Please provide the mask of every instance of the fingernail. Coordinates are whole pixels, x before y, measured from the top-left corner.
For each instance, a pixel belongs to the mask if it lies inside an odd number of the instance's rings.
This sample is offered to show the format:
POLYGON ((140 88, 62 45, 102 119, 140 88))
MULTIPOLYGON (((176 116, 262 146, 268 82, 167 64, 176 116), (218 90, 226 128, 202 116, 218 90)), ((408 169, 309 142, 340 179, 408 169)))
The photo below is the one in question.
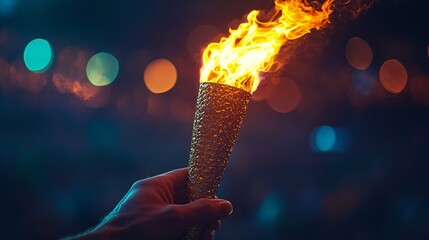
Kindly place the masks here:
POLYGON ((222 215, 227 216, 231 215, 232 211, 233 213, 233 208, 231 203, 228 201, 224 200, 220 200, 219 203, 220 211, 222 215))

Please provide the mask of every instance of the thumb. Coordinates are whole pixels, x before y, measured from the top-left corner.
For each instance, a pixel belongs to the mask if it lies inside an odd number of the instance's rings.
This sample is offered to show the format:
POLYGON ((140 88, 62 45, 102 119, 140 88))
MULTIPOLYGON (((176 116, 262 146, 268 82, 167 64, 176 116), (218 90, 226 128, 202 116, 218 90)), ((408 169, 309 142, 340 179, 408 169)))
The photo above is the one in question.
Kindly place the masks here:
POLYGON ((213 221, 224 218, 228 216, 232 213, 233 209, 232 205, 229 201, 220 199, 214 199, 202 198, 190 203, 181 205, 177 205, 178 210, 182 215, 184 222, 184 224, 189 225, 200 223, 204 223, 213 221))

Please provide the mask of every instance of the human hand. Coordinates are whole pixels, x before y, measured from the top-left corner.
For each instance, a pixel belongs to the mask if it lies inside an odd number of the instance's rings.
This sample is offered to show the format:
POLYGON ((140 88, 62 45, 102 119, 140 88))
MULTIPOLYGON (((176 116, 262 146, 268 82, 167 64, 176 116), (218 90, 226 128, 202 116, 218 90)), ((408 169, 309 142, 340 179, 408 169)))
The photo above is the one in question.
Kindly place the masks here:
POLYGON ((179 239, 192 225, 199 224, 204 226, 201 239, 206 240, 214 238, 214 231, 220 227, 220 219, 224 218, 231 214, 233 209, 232 205, 229 201, 218 199, 200 199, 193 202, 189 203, 187 199, 187 190, 186 186, 188 170, 187 168, 183 168, 160 175, 135 182, 131 188, 111 213, 95 228, 83 234, 67 239, 104 239, 108 240, 121 239, 138 239, 171 240, 179 239))

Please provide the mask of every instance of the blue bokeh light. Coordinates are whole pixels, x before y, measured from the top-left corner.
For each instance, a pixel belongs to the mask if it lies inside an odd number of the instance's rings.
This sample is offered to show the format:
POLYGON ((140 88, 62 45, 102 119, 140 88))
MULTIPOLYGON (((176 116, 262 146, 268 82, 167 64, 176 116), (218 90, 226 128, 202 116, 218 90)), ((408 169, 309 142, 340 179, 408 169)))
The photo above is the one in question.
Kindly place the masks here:
POLYGON ((375 77, 373 74, 368 71, 358 71, 354 72, 352 77, 351 80, 353 88, 358 92, 362 94, 366 94, 370 93, 373 89, 374 85, 375 77))
POLYGON ((349 129, 346 127, 338 127, 323 125, 324 126, 319 126, 315 128, 310 136, 309 143, 310 141, 310 146, 314 151, 319 153, 322 152, 335 152, 339 153, 342 152, 346 152, 350 150, 352 141, 352 136, 349 129))
POLYGON ((336 140, 336 133, 334 128, 330 126, 325 125, 320 127, 316 129, 314 136, 315 140, 315 146, 319 151, 326 152, 331 150, 334 148, 336 140))
POLYGON ((0 16, 7 16, 11 14, 15 11, 18 4, 18 0, 0 0, 0 16))

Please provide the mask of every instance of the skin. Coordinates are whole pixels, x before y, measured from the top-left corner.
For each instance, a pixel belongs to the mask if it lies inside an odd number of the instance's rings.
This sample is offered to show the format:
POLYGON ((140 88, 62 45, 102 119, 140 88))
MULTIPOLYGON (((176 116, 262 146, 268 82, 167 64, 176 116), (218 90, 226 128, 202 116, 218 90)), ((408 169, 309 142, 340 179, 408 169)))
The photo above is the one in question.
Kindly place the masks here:
POLYGON ((111 213, 106 216, 98 226, 83 233, 76 236, 63 238, 67 240, 82 240, 105 239, 105 240, 130 239, 176 240, 181 238, 192 225, 198 224, 203 226, 203 230, 201 240, 207 240, 214 239, 214 231, 220 227, 220 220, 230 215, 233 209, 232 205, 229 201, 220 199, 201 199, 188 203, 186 187, 188 168, 182 168, 160 175, 135 182, 128 192, 113 210, 111 213))

